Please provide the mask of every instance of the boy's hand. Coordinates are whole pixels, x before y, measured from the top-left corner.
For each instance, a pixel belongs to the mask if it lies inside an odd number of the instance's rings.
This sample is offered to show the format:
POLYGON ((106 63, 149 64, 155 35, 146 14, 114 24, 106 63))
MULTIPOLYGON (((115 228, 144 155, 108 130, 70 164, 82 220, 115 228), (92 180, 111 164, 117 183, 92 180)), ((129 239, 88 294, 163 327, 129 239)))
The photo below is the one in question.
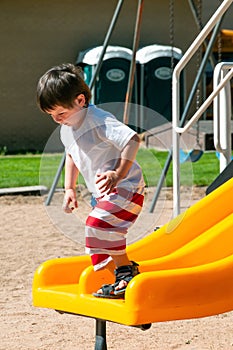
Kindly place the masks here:
POLYGON ((110 170, 100 174, 97 174, 97 178, 96 183, 101 193, 104 193, 109 194, 115 187, 120 179, 120 178, 116 171, 114 170, 110 170))
POLYGON ((62 207, 65 213, 72 213, 72 211, 76 208, 78 208, 78 205, 76 197, 76 191, 73 189, 67 189, 65 192, 63 203, 62 207))

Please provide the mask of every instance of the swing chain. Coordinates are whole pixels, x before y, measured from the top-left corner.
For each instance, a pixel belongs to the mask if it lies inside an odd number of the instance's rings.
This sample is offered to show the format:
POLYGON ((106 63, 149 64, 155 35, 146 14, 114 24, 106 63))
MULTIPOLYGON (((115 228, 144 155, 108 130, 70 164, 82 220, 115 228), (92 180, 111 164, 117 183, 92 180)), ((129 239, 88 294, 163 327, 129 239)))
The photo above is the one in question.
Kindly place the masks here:
MULTIPOLYGON (((202 19, 202 0, 197 0, 197 11, 198 23, 201 23, 202 19)), ((201 45, 199 49, 197 52, 197 57, 196 66, 197 74, 200 66, 201 57, 202 53, 202 47, 201 45)), ((196 92, 196 111, 199 109, 200 105, 200 84, 199 82, 196 92)), ((199 118, 197 122, 196 141, 196 145, 201 148, 200 141, 200 129, 199 118)))
MULTIPOLYGON (((201 23, 202 18, 202 0, 198 0, 197 3, 197 10, 198 22, 201 23)), ((197 74, 200 66, 200 64, 202 51, 202 47, 200 47, 197 52, 196 68, 197 72, 197 74)), ((200 106, 200 82, 199 84, 196 93, 196 110, 198 110, 200 106)))
POLYGON ((172 74, 174 67, 174 0, 169 0, 169 35, 170 39, 171 53, 171 74, 172 74))
POLYGON ((218 34, 217 41, 218 57, 218 62, 219 64, 222 60, 222 44, 221 29, 218 34))
MULTIPOLYGON (((218 62, 219 64, 222 60, 222 40, 221 29, 220 29, 218 34, 217 37, 217 46, 218 58, 218 62)), ((219 0, 220 4, 222 3, 222 0, 219 0)))

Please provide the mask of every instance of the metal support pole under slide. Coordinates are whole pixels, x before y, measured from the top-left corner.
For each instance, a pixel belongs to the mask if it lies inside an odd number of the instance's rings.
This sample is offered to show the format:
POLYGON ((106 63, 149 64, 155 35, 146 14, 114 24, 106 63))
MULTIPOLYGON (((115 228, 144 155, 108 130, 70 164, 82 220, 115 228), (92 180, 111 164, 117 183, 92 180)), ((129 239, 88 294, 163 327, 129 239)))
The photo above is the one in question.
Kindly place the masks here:
POLYGON ((96 319, 96 333, 95 342, 95 346, 94 350, 107 350, 106 335, 106 320, 96 319))

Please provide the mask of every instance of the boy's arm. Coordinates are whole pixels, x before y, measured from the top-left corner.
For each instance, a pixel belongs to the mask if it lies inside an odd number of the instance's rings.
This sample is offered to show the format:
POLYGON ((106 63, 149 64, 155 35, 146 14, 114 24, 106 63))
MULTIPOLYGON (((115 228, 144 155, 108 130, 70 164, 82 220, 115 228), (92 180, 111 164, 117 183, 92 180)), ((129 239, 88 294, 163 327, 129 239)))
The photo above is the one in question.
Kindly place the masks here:
POLYGON ((107 192, 110 193, 120 180, 124 178, 127 174, 131 167, 136 157, 140 142, 139 136, 136 133, 129 141, 127 144, 123 149, 121 153, 121 156, 119 160, 117 165, 114 170, 110 170, 105 172, 106 173, 98 174, 98 178, 96 184, 101 183, 99 182, 103 181, 100 186, 99 188, 101 192, 109 191, 107 192))
POLYGON ((65 193, 63 205, 63 210, 67 213, 71 213, 73 209, 78 207, 78 205, 76 197, 76 182, 78 177, 79 171, 73 161, 72 157, 68 154, 66 155, 65 168, 65 193))
POLYGON ((122 151, 121 153, 121 157, 115 169, 115 171, 119 179, 121 179, 125 177, 130 169, 136 157, 140 142, 139 136, 136 133, 129 141, 122 151))

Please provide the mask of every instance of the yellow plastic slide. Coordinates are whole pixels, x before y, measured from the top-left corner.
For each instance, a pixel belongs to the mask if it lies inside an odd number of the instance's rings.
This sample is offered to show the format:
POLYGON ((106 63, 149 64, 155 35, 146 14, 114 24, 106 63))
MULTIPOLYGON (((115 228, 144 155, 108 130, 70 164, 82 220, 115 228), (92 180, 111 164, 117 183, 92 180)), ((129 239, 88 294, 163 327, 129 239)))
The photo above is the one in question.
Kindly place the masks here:
POLYGON ((233 178, 224 184, 157 231, 128 247, 128 252, 131 259, 139 262, 141 273, 133 278, 126 289, 125 298, 121 300, 97 298, 91 295, 103 284, 115 281, 113 275, 106 271, 94 272, 88 256, 55 259, 43 263, 35 273, 33 285, 33 306, 49 308, 104 320, 107 320, 127 325, 139 325, 162 321, 192 318, 208 316, 233 310, 233 178))

